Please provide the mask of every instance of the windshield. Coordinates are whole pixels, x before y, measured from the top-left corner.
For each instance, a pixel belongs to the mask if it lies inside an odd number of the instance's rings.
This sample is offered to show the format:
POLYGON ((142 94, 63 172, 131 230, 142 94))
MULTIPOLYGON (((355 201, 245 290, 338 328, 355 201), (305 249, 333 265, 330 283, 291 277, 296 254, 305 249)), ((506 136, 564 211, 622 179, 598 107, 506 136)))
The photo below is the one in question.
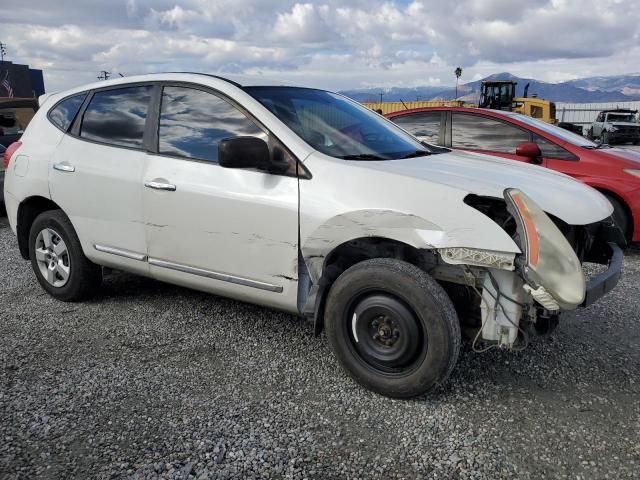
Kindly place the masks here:
POLYGON ((519 114, 510 114, 519 121, 539 129, 573 145, 589 148, 595 148, 599 145, 581 136, 567 130, 531 117, 519 114))
POLYGON ((609 113, 607 116, 607 120, 610 122, 629 122, 636 123, 637 120, 634 114, 628 113, 609 113))
POLYGON ((338 158, 356 160, 387 160, 426 155, 432 152, 415 138, 378 114, 342 96, 321 90, 293 87, 245 87, 244 89, 267 108, 307 143, 315 149, 325 154, 338 158))

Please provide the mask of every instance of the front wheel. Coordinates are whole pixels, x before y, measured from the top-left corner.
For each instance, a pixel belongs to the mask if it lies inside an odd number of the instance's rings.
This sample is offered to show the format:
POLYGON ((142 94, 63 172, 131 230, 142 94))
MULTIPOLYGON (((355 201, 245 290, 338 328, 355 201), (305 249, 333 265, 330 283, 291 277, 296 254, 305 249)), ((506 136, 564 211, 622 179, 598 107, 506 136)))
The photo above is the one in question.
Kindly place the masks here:
POLYGON ((614 210, 612 216, 614 222, 622 232, 627 240, 630 241, 632 236, 631 228, 631 223, 628 215, 627 210, 620 200, 609 194, 605 194, 606 197, 612 205, 614 210))
POLYGON ((409 263, 393 259, 372 259, 357 264, 348 269, 335 281, 329 293, 325 315, 325 321, 328 339, 340 363, 357 382, 374 391, 391 397, 406 398, 426 393, 447 379, 454 367, 458 357, 461 339, 460 326, 453 304, 441 286, 424 271, 409 263))
POLYGON ((64 301, 78 301, 91 295, 101 282, 102 278, 102 271, 101 267, 91 262, 85 257, 78 237, 68 217, 60 210, 43 211, 34 221, 31 227, 29 237, 29 253, 33 269, 40 284, 47 292, 55 298, 64 301))
POLYGON ((601 144, 609 144, 610 142, 610 140, 608 132, 604 131, 603 131, 601 135, 601 144))

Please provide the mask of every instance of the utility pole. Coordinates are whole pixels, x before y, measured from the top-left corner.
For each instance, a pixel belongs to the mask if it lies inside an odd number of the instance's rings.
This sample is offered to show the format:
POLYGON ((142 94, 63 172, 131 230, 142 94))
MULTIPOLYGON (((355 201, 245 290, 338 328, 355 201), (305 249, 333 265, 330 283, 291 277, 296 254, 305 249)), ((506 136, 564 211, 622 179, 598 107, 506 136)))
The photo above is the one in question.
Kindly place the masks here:
POLYGON ((96 78, 99 80, 108 80, 111 74, 111 73, 105 70, 103 70, 99 72, 99 76, 96 78))
POLYGON ((380 92, 382 93, 379 93, 380 99, 380 103, 384 102, 383 101, 383 98, 384 92, 380 92))
POLYGON ((4 57, 6 53, 6 44, 1 42, 0 43, 0 63, 4 63, 4 57))

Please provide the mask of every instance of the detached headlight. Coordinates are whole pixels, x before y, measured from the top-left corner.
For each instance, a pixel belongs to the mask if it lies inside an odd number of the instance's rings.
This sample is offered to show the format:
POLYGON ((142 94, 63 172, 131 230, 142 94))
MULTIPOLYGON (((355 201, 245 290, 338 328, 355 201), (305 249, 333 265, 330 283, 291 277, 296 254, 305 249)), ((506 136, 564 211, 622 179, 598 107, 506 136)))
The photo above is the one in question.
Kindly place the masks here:
POLYGON ((625 169, 624 172, 628 174, 632 175, 636 177, 640 177, 640 170, 634 169, 625 169))
POLYGON ((549 294, 556 301, 558 306, 564 309, 574 309, 584 301, 586 284, 581 264, 573 249, 561 232, 546 214, 535 202, 522 192, 516 189, 506 189, 504 194, 508 210, 516 220, 518 233, 520 237, 521 248, 524 254, 524 277, 532 288, 532 296, 550 310, 554 303, 548 298, 549 294))

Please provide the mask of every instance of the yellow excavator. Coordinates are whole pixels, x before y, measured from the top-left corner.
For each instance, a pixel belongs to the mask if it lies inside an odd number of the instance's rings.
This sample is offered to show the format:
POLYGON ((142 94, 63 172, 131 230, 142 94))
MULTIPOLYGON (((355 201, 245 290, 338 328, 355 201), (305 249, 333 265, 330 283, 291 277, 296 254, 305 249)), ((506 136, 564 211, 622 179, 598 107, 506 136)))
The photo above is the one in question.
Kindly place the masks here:
POLYGON ((511 111, 532 117, 554 125, 558 123, 555 117, 556 113, 556 107, 554 102, 535 97, 528 97, 528 92, 529 84, 525 85, 523 97, 516 97, 515 92, 516 82, 509 80, 499 80, 495 81, 484 81, 481 85, 480 99, 478 107, 508 111, 511 111))
POLYGON ((515 97, 516 82, 508 80, 498 80, 496 81, 484 81, 481 85, 480 101, 477 105, 458 100, 438 100, 407 102, 380 102, 364 103, 365 106, 380 113, 385 114, 397 111, 424 107, 457 106, 485 108, 511 111, 533 117, 554 125, 558 123, 555 117, 556 111, 555 103, 535 97, 528 97, 528 83, 525 87, 523 97, 515 97))

